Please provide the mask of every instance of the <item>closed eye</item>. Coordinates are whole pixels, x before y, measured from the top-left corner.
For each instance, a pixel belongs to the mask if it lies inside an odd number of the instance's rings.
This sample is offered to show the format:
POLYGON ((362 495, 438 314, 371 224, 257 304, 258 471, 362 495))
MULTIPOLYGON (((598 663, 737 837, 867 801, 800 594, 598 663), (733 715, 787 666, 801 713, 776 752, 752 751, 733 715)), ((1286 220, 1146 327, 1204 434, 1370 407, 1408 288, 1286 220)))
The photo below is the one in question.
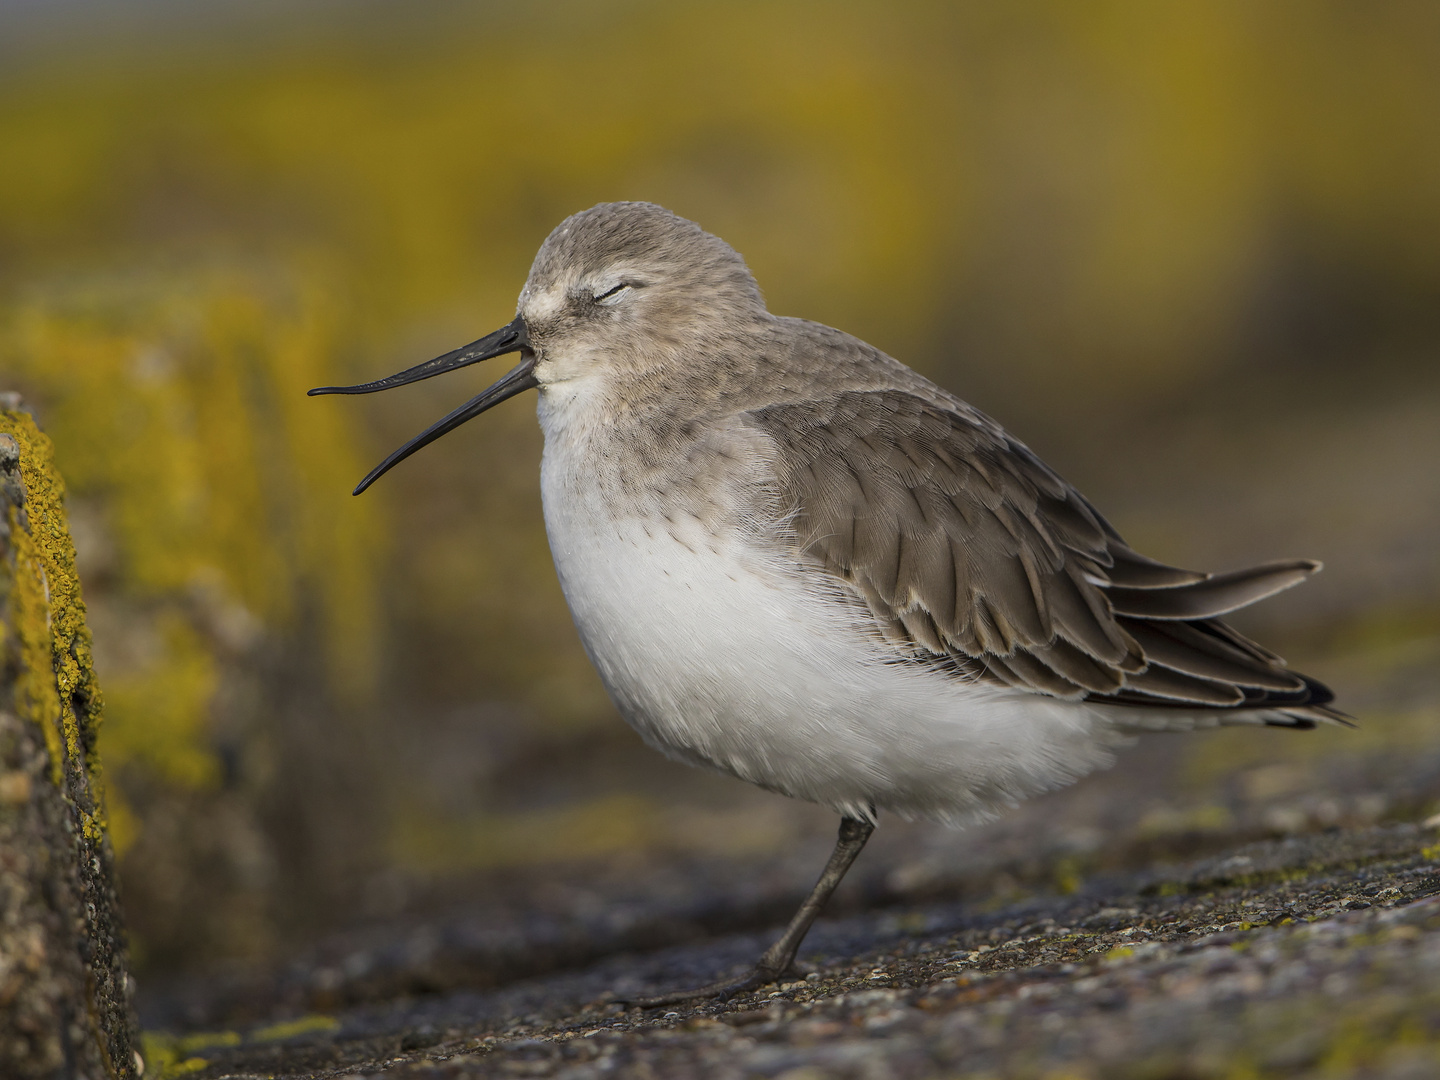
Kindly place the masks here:
POLYGON ((621 283, 607 291, 594 296, 594 302, 608 306, 618 303, 633 287, 628 283, 621 283))

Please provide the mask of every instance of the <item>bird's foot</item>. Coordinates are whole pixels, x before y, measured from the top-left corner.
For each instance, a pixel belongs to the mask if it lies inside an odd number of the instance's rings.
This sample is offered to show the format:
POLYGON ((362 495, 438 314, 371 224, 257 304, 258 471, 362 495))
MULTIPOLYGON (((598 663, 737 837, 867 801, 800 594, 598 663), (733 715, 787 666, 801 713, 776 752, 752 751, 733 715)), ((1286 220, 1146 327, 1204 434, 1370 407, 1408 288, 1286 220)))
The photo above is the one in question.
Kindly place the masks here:
POLYGON ((794 969, 779 971, 758 964, 753 970, 746 975, 732 980, 724 980, 692 989, 646 997, 616 998, 621 1004, 646 1009, 710 999, 724 1001, 737 994, 743 993, 777 981, 794 969))

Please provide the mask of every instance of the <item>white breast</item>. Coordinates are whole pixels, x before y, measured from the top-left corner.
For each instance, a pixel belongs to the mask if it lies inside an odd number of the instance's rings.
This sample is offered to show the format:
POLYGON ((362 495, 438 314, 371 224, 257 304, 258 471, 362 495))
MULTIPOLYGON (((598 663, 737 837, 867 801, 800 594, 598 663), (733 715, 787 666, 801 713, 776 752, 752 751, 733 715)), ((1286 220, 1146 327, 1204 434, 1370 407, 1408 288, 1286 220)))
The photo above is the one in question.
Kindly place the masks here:
MULTIPOLYGON (((955 822, 972 820, 1030 794, 1056 787, 1109 762, 1113 737, 1099 710, 1016 691, 969 684, 929 667, 904 662, 867 627, 864 608, 823 572, 764 548, 742 529, 656 505, 617 506, 616 491, 604 474, 606 455, 542 395, 541 418, 546 434, 542 487, 546 525, 558 575, 584 645, 620 711, 650 744, 670 755, 854 815, 869 815, 871 806, 955 822)), ((747 490, 738 476, 732 494, 747 490)))

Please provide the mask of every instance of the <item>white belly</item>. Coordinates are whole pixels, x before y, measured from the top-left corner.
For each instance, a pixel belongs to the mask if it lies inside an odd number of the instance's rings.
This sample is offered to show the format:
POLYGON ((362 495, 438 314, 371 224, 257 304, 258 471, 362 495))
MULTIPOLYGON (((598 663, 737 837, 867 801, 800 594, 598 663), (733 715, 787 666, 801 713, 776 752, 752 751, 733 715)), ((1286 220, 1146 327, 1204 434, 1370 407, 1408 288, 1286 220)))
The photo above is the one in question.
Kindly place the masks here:
POLYGON ((1011 690, 968 684, 930 668, 896 661, 896 654, 865 629, 863 608, 826 589, 823 575, 766 556, 737 532, 716 536, 694 519, 615 515, 585 475, 585 458, 547 441, 542 483, 547 530, 560 580, 583 642, 619 710, 650 744, 681 760, 712 767, 773 790, 833 807, 842 813, 868 817, 871 806, 958 823, 980 817, 1028 795, 1059 786, 1109 762, 1114 739, 1098 710, 1011 690))

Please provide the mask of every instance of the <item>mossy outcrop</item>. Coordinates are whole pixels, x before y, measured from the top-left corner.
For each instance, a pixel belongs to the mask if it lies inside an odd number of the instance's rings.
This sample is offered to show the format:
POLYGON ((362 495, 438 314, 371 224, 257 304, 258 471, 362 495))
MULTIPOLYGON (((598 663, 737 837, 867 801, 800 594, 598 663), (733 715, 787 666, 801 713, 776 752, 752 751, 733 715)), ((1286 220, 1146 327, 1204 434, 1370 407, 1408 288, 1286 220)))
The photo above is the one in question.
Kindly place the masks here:
POLYGON ((95 739, 101 708, 73 548, 62 503, 64 486, 53 465, 50 443, 12 394, 0 400, 0 1075, 17 1080, 72 1078, 128 1080, 136 1075, 124 948, 104 819, 95 739))

